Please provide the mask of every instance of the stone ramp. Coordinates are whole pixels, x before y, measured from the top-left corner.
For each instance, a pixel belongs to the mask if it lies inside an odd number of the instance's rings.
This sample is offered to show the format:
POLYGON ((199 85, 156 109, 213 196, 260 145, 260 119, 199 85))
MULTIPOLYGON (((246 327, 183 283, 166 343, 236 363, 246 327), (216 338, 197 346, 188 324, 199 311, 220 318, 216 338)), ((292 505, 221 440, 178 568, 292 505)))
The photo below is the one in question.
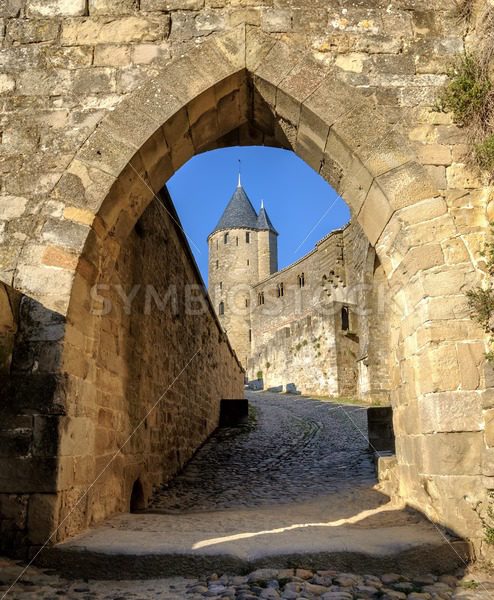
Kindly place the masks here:
POLYGON ((403 573, 446 573, 464 565, 469 558, 469 547, 467 543, 450 538, 414 511, 389 504, 381 504, 353 515, 341 516, 343 507, 335 497, 326 497, 312 502, 251 509, 181 514, 126 514, 116 516, 80 535, 41 553, 38 563, 55 568, 66 576, 99 579, 159 578, 178 575, 193 576, 215 572, 243 573, 261 567, 282 568, 299 567, 370 573, 396 572, 403 573))

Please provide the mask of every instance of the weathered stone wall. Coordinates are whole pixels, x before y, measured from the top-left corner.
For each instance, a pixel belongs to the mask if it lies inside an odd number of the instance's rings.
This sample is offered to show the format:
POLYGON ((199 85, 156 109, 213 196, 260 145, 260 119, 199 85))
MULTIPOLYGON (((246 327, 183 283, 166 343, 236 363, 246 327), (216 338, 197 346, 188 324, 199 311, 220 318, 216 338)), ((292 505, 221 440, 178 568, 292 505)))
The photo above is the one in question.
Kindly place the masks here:
POLYGON ((65 378, 60 369, 62 349, 61 345, 65 332, 65 321, 63 316, 47 309, 35 300, 18 294, 7 288, 6 293, 9 297, 8 306, 3 305, 3 317, 10 315, 11 321, 1 337, 7 347, 8 357, 3 366, 0 399, 0 528, 2 532, 0 551, 22 555, 30 545, 43 543, 48 538, 47 523, 53 524, 51 500, 57 489, 60 440, 59 424, 65 412, 65 378), (42 529, 44 537, 41 541, 37 536, 42 529))
POLYGON ((352 294, 352 298, 355 308, 354 320, 350 328, 358 347, 352 349, 356 354, 358 377, 357 394, 361 399, 389 403, 390 399, 390 330, 392 314, 388 305, 390 297, 387 281, 374 249, 369 244, 360 226, 355 222, 345 230, 344 240, 345 276, 352 294))
MULTIPOLYGON (((367 320, 368 343, 365 347, 360 342, 360 363, 366 371, 365 379, 369 382, 365 389, 360 389, 360 395, 382 403, 389 403, 391 386, 391 330, 393 314, 389 305, 390 300, 387 279, 382 267, 374 252, 370 252, 368 266, 372 266, 372 284, 367 290, 366 299, 366 305, 369 316, 367 320)), ((360 329, 361 334, 365 331, 363 323, 360 329)))
POLYGON ((220 399, 243 397, 243 374, 215 319, 191 256, 184 253, 185 239, 176 223, 177 218, 170 203, 164 211, 155 199, 137 223, 121 250, 110 283, 109 298, 112 308, 98 323, 99 338, 95 367, 95 405, 88 408, 86 415, 73 414, 70 423, 76 428, 83 427, 85 435, 76 436, 87 441, 73 453, 69 430, 62 438, 68 445, 59 486, 71 499, 77 487, 81 492, 99 473, 101 467, 121 447, 121 453, 92 488, 86 515, 87 524, 114 512, 128 510, 133 482, 140 480, 147 500, 155 486, 166 481, 180 469, 218 425, 220 399))
POLYGON ((375 252, 357 222, 353 222, 343 230, 332 232, 317 244, 315 250, 293 264, 253 287, 252 330, 252 355, 248 365, 248 376, 254 380, 262 370, 265 386, 272 387, 294 383, 304 393, 337 396, 358 396, 369 401, 389 402, 389 315, 382 304, 383 298, 389 294, 386 285, 374 271, 375 252), (348 310, 348 330, 343 329, 342 310, 348 310), (264 292, 265 304, 256 306, 255 300, 260 292, 264 292), (284 296, 278 297, 279 284, 283 284, 284 296), (299 286, 303 274, 304 287, 299 286))
MULTIPOLYGON (((485 208, 492 189, 465 164, 465 133, 453 124, 451 115, 434 111, 434 100, 452 58, 463 50, 465 27, 452 13, 450 0, 432 3, 421 0, 361 1, 248 0, 240 2, 216 0, 145 0, 138 6, 131 2, 10 0, 1 5, 3 28, 0 88, 2 99, 2 185, 0 199, 0 276, 3 282, 39 302, 44 308, 66 316, 64 347, 84 348, 85 299, 105 266, 111 265, 140 214, 173 172, 194 154, 212 148, 238 144, 263 144, 292 149, 341 193, 377 254, 388 284, 390 391, 397 437, 397 458, 401 496, 435 520, 482 543, 483 533, 477 512, 485 507, 488 490, 493 489, 491 418, 493 403, 490 370, 484 365, 485 335, 469 318, 464 292, 482 279, 482 246, 488 229, 485 208)), ((92 392, 74 359, 66 398, 89 404, 92 392)))
POLYGON ((214 306, 221 324, 228 335, 229 339, 244 367, 250 354, 251 346, 250 334, 251 326, 252 285, 259 281, 259 264, 258 260, 259 244, 258 231, 243 229, 231 229, 227 231, 218 231, 209 237, 209 268, 208 273, 209 283, 208 288, 214 306), (223 302, 224 311, 221 315, 220 306, 223 302), (249 244, 245 239, 249 232, 249 244))
POLYGON ((319 242, 314 250, 298 261, 254 286, 252 292, 252 346, 251 357, 248 363, 248 374, 251 379, 257 379, 258 371, 262 371, 265 387, 274 387, 294 383, 301 392, 323 395, 336 395, 354 394, 356 390, 356 350, 348 332, 342 331, 341 310, 344 305, 350 308, 352 322, 356 322, 355 299, 345 277, 345 260, 351 260, 350 256, 346 257, 343 245, 344 231, 335 231, 319 242), (257 299, 262 292, 265 304, 258 304, 257 299), (280 286, 284 288, 280 296, 280 286))
POLYGON ((248 364, 249 379, 257 379, 261 373, 265 389, 282 386, 285 390, 287 384, 294 384, 298 390, 305 394, 339 396, 339 387, 336 339, 334 328, 334 321, 330 316, 308 315, 304 317, 287 319, 287 325, 272 332, 270 340, 254 350, 248 364))
MULTIPOLYGON (((243 397, 243 373, 216 319, 179 226, 171 204, 159 206, 156 199, 144 213, 124 243, 110 277, 93 290, 90 312, 96 316, 88 336, 94 337, 92 348, 71 347, 72 337, 64 354, 65 368, 71 377, 67 386, 67 399, 56 415, 53 405, 46 407, 47 415, 32 416, 32 405, 24 406, 19 394, 10 396, 11 406, 3 406, 0 439, 2 474, 0 481, 0 498, 0 522, 4 531, 2 549, 8 551, 42 544, 60 523, 52 541, 60 540, 115 512, 129 510, 132 487, 137 480, 142 485, 145 502, 155 487, 169 479, 181 468, 218 425, 220 399, 243 397), (77 395, 76 364, 84 384, 85 396, 77 395), (30 463, 30 471, 19 471, 18 460, 30 463)), ((31 369, 34 349, 24 347, 43 334, 33 305, 25 299, 20 331, 16 341, 17 359, 13 367, 31 369)), ((63 328, 63 320, 55 314, 59 327, 63 328)), ((38 357, 40 368, 48 365, 38 357)), ((45 342, 43 351, 51 350, 45 342)), ((49 328, 53 336, 53 322, 49 328)))

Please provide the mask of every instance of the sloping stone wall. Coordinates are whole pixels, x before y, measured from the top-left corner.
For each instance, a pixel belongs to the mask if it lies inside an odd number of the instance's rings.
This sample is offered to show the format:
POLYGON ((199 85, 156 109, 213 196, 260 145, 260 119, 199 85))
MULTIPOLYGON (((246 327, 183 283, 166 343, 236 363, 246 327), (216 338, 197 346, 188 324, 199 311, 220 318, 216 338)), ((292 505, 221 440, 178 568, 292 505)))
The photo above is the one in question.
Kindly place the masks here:
MULTIPOLYGON (((112 513, 128 510, 132 487, 137 479, 142 484, 145 502, 156 486, 167 481, 181 468, 218 425, 220 400, 224 398, 239 398, 243 396, 243 372, 219 325, 169 198, 162 196, 151 203, 125 241, 108 282, 101 283, 92 297, 104 303, 94 302, 92 308, 104 312, 95 326, 98 336, 93 377, 94 403, 87 403, 84 412, 73 405, 61 439, 63 460, 59 480, 62 506, 70 505, 75 494, 83 494, 110 458, 121 448, 119 454, 91 488, 84 514, 86 525, 112 513), (87 440, 83 447, 74 447, 71 441, 75 437, 87 440)), ((77 531, 66 524, 62 537, 77 531)))
POLYGON ((52 542, 60 540, 115 512, 128 511, 134 482, 142 485, 145 503, 155 488, 178 472, 218 425, 220 400, 243 396, 243 372, 219 325, 169 199, 164 196, 150 205, 125 241, 110 277, 93 288, 87 320, 93 324, 86 332, 87 343, 73 348, 74 338, 68 334, 63 366, 69 377, 64 385, 64 401, 57 404, 45 378, 38 383, 42 390, 34 388, 30 373, 56 367, 47 357, 60 357, 65 319, 24 299, 21 305, 20 329, 15 340, 14 359, 10 374, 11 392, 0 404, 0 524, 3 534, 0 550, 17 554, 44 543, 53 532, 52 542))

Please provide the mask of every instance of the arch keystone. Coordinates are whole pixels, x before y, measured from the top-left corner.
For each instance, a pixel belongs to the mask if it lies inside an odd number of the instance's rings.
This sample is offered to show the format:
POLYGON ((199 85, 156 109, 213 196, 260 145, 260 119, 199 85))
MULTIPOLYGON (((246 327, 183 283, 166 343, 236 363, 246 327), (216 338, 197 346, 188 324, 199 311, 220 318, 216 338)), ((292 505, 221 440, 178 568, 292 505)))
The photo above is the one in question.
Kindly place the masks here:
POLYGON ((281 82, 278 87, 276 95, 276 102, 275 109, 277 114, 296 125, 298 125, 302 105, 318 87, 322 81, 327 75, 327 68, 310 56, 302 58, 281 82))
POLYGON ((270 36, 263 32, 257 27, 247 26, 245 30, 245 66, 249 72, 254 72, 264 60, 268 54, 275 45, 278 42, 270 36))

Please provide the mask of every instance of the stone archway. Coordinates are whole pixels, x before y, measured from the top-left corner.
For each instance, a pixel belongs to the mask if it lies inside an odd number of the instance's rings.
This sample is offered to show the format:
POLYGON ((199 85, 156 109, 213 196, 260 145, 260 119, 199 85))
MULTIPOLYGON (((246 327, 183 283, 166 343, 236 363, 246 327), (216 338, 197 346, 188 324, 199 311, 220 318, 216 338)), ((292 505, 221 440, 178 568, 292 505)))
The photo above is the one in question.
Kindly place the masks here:
MULTIPOLYGON (((67 449, 59 462, 56 489, 51 491, 49 529, 71 515, 71 525, 62 529, 59 538, 76 532, 90 522, 122 509, 117 499, 100 502, 97 497, 79 506, 77 494, 91 484, 107 454, 119 447, 113 439, 98 454, 96 442, 87 448, 88 466, 76 484, 70 476, 76 470, 78 459, 69 440, 94 440, 97 418, 93 401, 98 391, 91 375, 98 338, 98 322, 89 312, 90 289, 112 272, 122 246, 144 210, 174 171, 196 153, 231 144, 266 144, 292 149, 340 191, 371 244, 375 247, 388 282, 392 302, 390 355, 392 400, 394 406, 401 496, 433 518, 463 535, 480 538, 474 503, 481 498, 481 404, 483 343, 480 332, 468 321, 460 290, 475 280, 475 270, 445 201, 404 139, 372 102, 333 75, 330 69, 296 48, 243 26, 223 36, 215 37, 171 63, 100 122, 94 133, 87 139, 55 187, 51 197, 64 205, 63 217, 41 232, 38 240, 23 247, 14 275, 15 287, 66 318, 61 372, 66 409, 58 447, 67 449), (460 396, 467 399, 468 419, 457 403, 460 396), (51 268, 57 267, 57 289, 53 288, 51 268), (83 370, 78 370, 81 351, 85 352, 83 370), (478 490, 466 501, 471 490, 478 490)), ((108 480, 120 478, 128 469, 128 481, 137 479, 139 463, 134 456, 105 473, 108 480)))

